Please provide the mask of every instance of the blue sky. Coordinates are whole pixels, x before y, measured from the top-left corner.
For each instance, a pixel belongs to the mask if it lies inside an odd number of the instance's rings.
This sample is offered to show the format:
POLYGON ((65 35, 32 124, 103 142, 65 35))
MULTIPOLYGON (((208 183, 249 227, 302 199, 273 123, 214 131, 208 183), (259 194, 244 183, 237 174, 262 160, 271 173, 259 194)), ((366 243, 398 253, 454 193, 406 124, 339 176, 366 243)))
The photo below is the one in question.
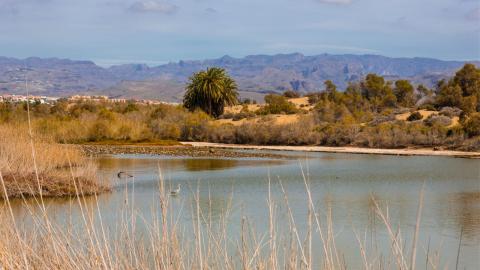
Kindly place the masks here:
POLYGON ((378 54, 397 57, 410 57, 415 56, 462 60, 480 60, 480 0, 474 0, 0 0, 0 55, 20 58, 31 56, 89 59, 103 65, 131 62, 144 62, 151 65, 183 59, 199 59, 220 57, 227 54, 236 57, 252 54, 267 54, 299 52, 309 55, 327 53, 378 54))

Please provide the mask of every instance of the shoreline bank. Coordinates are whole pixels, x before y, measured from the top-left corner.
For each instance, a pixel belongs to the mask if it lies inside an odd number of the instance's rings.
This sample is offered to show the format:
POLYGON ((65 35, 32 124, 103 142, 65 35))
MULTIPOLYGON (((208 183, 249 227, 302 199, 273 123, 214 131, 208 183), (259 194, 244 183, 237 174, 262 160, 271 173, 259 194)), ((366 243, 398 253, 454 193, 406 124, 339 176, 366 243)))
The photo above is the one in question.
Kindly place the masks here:
POLYGON ((207 158, 287 158, 286 155, 275 154, 262 152, 248 152, 234 151, 237 149, 227 149, 208 147, 193 147, 188 145, 182 144, 171 146, 143 145, 110 145, 106 144, 100 145, 93 145, 85 144, 80 146, 88 156, 114 155, 121 154, 139 154, 156 155, 180 157, 207 158))
POLYGON ((186 146, 218 148, 222 149, 253 150, 266 150, 289 151, 315 152, 338 153, 361 154, 393 155, 402 156, 439 156, 463 158, 480 158, 480 152, 468 152, 448 150, 435 150, 426 148, 420 149, 412 149, 410 148, 398 149, 363 148, 359 147, 340 147, 318 146, 297 146, 253 145, 221 144, 223 143, 195 142, 181 142, 181 144, 186 146))

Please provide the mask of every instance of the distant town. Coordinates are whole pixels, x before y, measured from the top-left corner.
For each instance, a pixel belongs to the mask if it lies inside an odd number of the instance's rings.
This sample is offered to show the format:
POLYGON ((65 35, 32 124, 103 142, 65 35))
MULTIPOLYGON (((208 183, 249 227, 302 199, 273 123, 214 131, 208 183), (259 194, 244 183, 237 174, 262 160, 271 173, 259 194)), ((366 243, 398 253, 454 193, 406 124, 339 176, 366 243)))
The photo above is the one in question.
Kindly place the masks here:
POLYGON ((87 102, 85 101, 94 102, 122 103, 132 103, 148 105, 152 105, 165 104, 176 105, 179 103, 166 102, 157 100, 143 99, 135 99, 113 98, 107 96, 97 95, 76 95, 68 97, 35 96, 31 95, 27 96, 23 95, 4 94, 0 96, 0 103, 4 102, 17 103, 22 103, 27 102, 31 103, 48 104, 53 104, 60 100, 66 100, 72 102, 87 102))

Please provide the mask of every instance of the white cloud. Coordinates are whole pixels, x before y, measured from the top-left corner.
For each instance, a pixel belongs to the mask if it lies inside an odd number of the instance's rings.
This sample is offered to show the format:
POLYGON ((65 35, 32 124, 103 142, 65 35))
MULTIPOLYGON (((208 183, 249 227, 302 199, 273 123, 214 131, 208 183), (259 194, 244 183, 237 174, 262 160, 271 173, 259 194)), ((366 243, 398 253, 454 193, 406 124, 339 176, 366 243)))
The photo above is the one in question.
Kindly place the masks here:
POLYGON ((129 8, 130 11, 135 12, 152 12, 166 14, 171 14, 175 13, 178 9, 178 6, 175 5, 164 1, 148 0, 144 0, 142 1, 138 1, 133 3, 129 8))
POLYGON ((347 5, 352 3, 352 0, 315 0, 318 2, 326 4, 345 5, 347 5))

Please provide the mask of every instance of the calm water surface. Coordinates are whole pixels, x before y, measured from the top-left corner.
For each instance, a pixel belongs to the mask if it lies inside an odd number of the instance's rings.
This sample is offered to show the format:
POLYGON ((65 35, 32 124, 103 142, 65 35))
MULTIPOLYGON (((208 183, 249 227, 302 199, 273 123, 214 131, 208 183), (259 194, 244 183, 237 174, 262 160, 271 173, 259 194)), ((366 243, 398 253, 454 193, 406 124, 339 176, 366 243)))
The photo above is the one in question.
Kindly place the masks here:
MULTIPOLYGON (((425 196, 420 231, 418 254, 418 263, 425 268, 425 254, 427 249, 440 251, 442 264, 454 269, 461 235, 461 252, 459 269, 480 269, 480 160, 439 157, 399 157, 395 156, 286 152, 276 152, 290 156, 285 159, 259 159, 251 158, 233 159, 211 158, 187 158, 141 155, 121 155, 98 158, 101 177, 116 179, 114 192, 100 196, 100 206, 105 225, 113 227, 117 223, 126 197, 125 191, 134 198, 135 207, 148 220, 158 203, 158 181, 160 172, 169 187, 182 184, 182 193, 173 199, 173 208, 180 213, 180 223, 191 225, 193 194, 199 188, 201 209, 212 218, 212 222, 217 222, 231 203, 231 235, 238 234, 241 218, 246 216, 259 232, 266 232, 268 223, 268 210, 266 202, 268 191, 268 179, 270 178, 273 196, 279 207, 279 212, 285 212, 285 205, 279 182, 283 184, 300 232, 306 232, 307 199, 302 170, 309 180, 316 208, 323 218, 331 210, 337 248, 342 251, 350 269, 362 268, 358 245, 353 230, 357 231, 366 241, 368 249, 387 250, 390 242, 385 228, 374 212, 373 196, 388 211, 393 227, 399 229, 409 248, 414 230, 420 191, 425 182, 425 196), (134 180, 119 180, 115 178, 119 171, 126 171, 134 175, 134 180)), ((73 209, 71 202, 64 200, 50 200, 49 211, 59 214, 73 209)), ((279 214, 279 227, 286 227, 288 216, 279 214)), ((25 215, 25 211, 19 204, 15 209, 16 216, 25 215)), ((314 245, 315 252, 321 255, 320 242, 316 239, 314 245)))

